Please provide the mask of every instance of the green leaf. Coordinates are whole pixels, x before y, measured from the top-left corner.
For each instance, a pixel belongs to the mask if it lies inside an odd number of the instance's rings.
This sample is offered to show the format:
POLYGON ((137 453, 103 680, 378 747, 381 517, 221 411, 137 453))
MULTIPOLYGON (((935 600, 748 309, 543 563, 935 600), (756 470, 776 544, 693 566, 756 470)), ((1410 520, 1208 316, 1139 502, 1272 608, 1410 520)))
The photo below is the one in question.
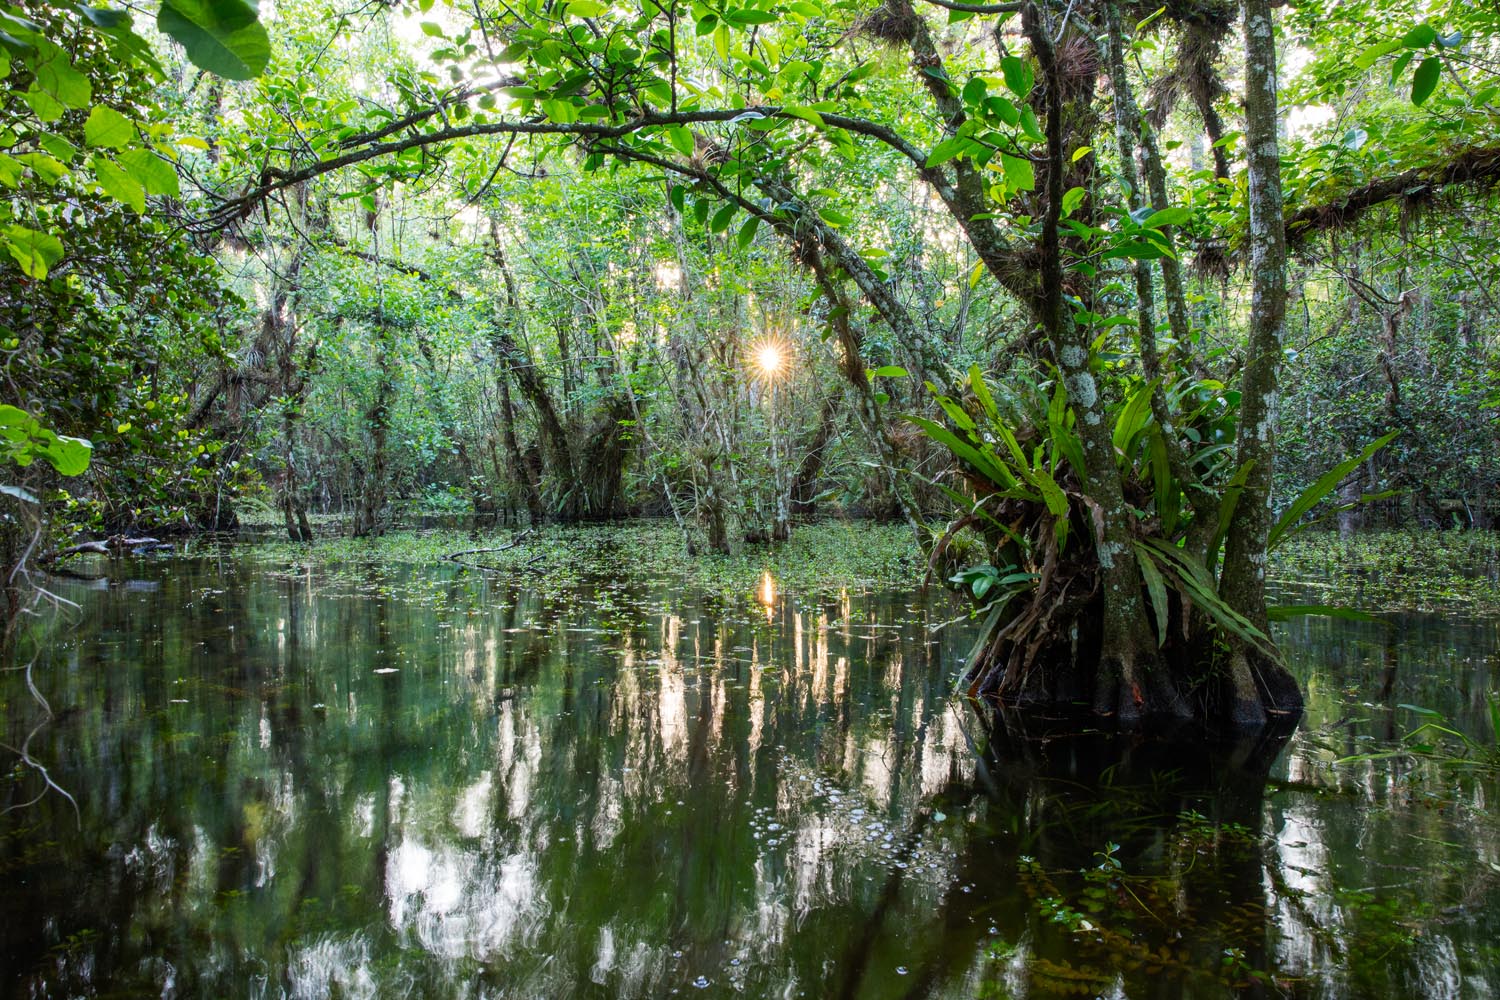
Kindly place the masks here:
POLYGON ((73 67, 67 53, 53 46, 48 46, 54 50, 51 56, 38 64, 35 69, 35 85, 38 90, 52 98, 65 108, 80 109, 88 106, 92 97, 92 89, 87 77, 73 67))
POLYGON ((924 164, 926 168, 932 168, 953 159, 963 153, 972 144, 969 139, 959 136, 953 136, 942 141, 932 150, 924 164))
POLYGON ((63 163, 70 163, 77 154, 77 148, 65 139, 55 134, 47 133, 41 136, 38 141, 42 148, 46 150, 63 163))
POLYGON ((571 17, 584 18, 597 17, 603 14, 608 9, 607 5, 597 0, 572 0, 565 8, 566 14, 571 17))
POLYGON ((60 475, 67 476, 78 476, 87 469, 90 462, 92 443, 85 439, 58 435, 54 441, 42 446, 39 451, 60 475))
POLYGON ((1157 229, 1171 225, 1180 225, 1188 221, 1191 217, 1191 210, 1185 207, 1171 207, 1156 211, 1145 218, 1141 224, 1143 228, 1153 228, 1157 229))
POLYGON ((820 128, 824 127, 825 123, 821 114, 813 108, 802 106, 787 106, 782 109, 783 113, 806 121, 820 128))
POLYGON ((840 227, 847 225, 852 221, 851 217, 841 212, 831 208, 822 208, 818 210, 819 216, 827 223, 831 226, 840 227))
POLYGON ((1368 70, 1377 60, 1401 47, 1400 40, 1390 39, 1367 48, 1355 61, 1356 67, 1362 70, 1368 70))
POLYGON ((1081 440, 1073 427, 1069 426, 1066 389, 1060 380, 1056 385, 1048 410, 1048 422, 1050 438, 1057 450, 1077 475, 1083 488, 1087 490, 1089 482, 1081 440))
POLYGON ((137 135, 135 127, 124 115, 104 105, 95 105, 91 111, 84 128, 85 142, 90 147, 103 147, 115 149, 123 149, 135 140, 137 135))
POLYGON ((999 462, 960 439, 945 427, 930 420, 912 415, 904 415, 903 418, 920 428, 928 437, 949 449, 955 456, 968 464, 992 483, 1003 489, 1013 490, 1020 484, 1015 476, 999 462))
POLYGON ((1165 580, 1148 550, 1143 546, 1137 546, 1137 562, 1150 599, 1155 619, 1159 642, 1159 648, 1165 645, 1168 633, 1169 611, 1169 602, 1165 580))
POLYGON ((992 394, 979 364, 974 362, 968 372, 970 389, 984 414, 990 421, 998 423, 1000 419, 999 412, 992 394))
POLYGON ((1034 80, 1034 73, 1028 62, 1018 57, 1012 56, 1004 56, 1001 61, 1002 72, 1007 88, 1018 97, 1025 98, 1030 94, 1034 80))
POLYGON ((714 215, 709 226, 710 231, 714 233, 724 232, 738 209, 737 205, 732 202, 721 207, 714 215))
POLYGON ((869 372, 869 377, 874 378, 900 378, 909 377, 909 373, 905 368, 894 365, 887 365, 874 369, 869 372))
POLYGON ((777 15, 767 11, 746 8, 724 12, 723 20, 740 27, 748 27, 772 23, 778 20, 777 15))
POLYGON ((143 214, 145 210, 145 189, 141 183, 128 175, 122 168, 112 161, 96 155, 91 161, 96 180, 105 193, 116 200, 131 207, 139 214, 143 214))
POLYGON ((259 76, 267 66, 270 56, 270 42, 265 27, 259 23, 257 9, 245 0, 163 0, 157 23, 159 30, 183 46, 188 58, 202 69, 231 80, 248 80, 259 76))
POLYGON ((3 237, 7 250, 29 277, 39 280, 45 278, 50 268, 60 261, 64 252, 61 242, 52 235, 17 225, 13 225, 4 230, 3 237))
POLYGON ((33 83, 33 88, 20 96, 28 104, 41 122, 53 122, 59 120, 67 110, 65 106, 50 95, 40 90, 33 83))
POLYGON ((1139 552, 1143 546, 1169 568, 1180 585, 1180 592, 1220 627, 1269 655, 1275 656, 1274 647, 1266 636, 1252 623, 1233 609, 1219 594, 1214 580, 1202 563, 1170 542, 1157 538, 1146 538, 1133 543, 1139 552))
POLYGON ((441 38, 445 37, 444 29, 441 25, 430 21, 422 21, 419 25, 421 31, 428 37, 441 38))
POLYGON ((1072 214, 1083 201, 1087 194, 1086 189, 1080 186, 1071 187, 1064 195, 1061 204, 1061 210, 1064 217, 1072 214))
POLYGON ((1125 462, 1129 461, 1128 453, 1135 438, 1146 426, 1151 414, 1152 397, 1160 383, 1159 378, 1137 387, 1127 400, 1118 417, 1112 435, 1113 446, 1125 462))
POLYGON ((55 184, 70 172, 67 166, 53 157, 41 152, 34 152, 21 155, 15 158, 16 162, 29 168, 42 180, 49 185, 55 184))
POLYGON ((1423 23, 1410 30, 1401 40, 1401 44, 1407 48, 1419 49, 1430 46, 1437 38, 1436 30, 1429 24, 1423 23))
POLYGON ((737 239, 738 246, 742 249, 747 248, 753 241, 761 221, 759 216, 751 215, 747 219, 738 232, 737 239))
POLYGON ((684 125, 674 125, 667 128, 667 136, 671 144, 678 152, 687 157, 692 157, 695 152, 695 141, 692 131, 684 125))
POLYGON ((1422 105, 1435 89, 1440 79, 1441 71, 1441 62, 1437 56, 1429 56, 1421 61, 1414 74, 1411 92, 1411 99, 1414 105, 1422 105))
POLYGON ((74 3, 69 5, 72 9, 88 20, 96 27, 106 31, 111 31, 124 27, 128 28, 131 21, 130 13, 122 9, 94 7, 83 3, 74 3))
POLYGON ((1297 525, 1301 518, 1337 487, 1347 476, 1398 435, 1400 431, 1393 431, 1370 443, 1356 455, 1338 464, 1325 473, 1298 495, 1272 528, 1267 538, 1267 550, 1274 549, 1282 539, 1294 533, 1297 525))
POLYGON ((1035 186, 1035 177, 1034 168, 1029 159, 1019 157, 1006 153, 1001 153, 1002 164, 1007 186, 1013 191, 1032 191, 1035 186))
POLYGON ((180 195, 179 179, 175 168, 162 157, 146 149, 132 149, 119 154, 118 161, 130 177, 142 185, 148 194, 153 195, 176 197, 180 195))
POLYGON ((1236 507, 1244 490, 1248 477, 1254 465, 1254 461, 1247 461, 1240 466, 1225 486, 1221 497, 1215 534, 1212 539, 1206 558, 1209 564, 1216 563, 1219 550, 1227 533, 1236 507))

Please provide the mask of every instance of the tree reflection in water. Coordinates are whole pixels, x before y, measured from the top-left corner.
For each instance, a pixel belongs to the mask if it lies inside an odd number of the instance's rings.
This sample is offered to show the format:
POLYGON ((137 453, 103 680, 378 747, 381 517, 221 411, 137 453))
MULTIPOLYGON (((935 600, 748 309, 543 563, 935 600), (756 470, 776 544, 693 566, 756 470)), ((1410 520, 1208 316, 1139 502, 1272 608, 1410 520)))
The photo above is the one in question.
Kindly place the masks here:
MULTIPOLYGON (((148 992, 157 995, 652 997, 681 994, 818 997, 1429 995, 1434 981, 1493 991, 1496 904, 1472 893, 1494 877, 1454 870, 1455 857, 1495 858, 1494 826, 1470 821, 1478 785, 1447 793, 1448 815, 1355 790, 1323 765, 1333 706, 1318 707, 1284 754, 1285 734, 1238 746, 1132 741, 977 717, 949 694, 967 638, 962 628, 928 631, 953 610, 901 595, 729 602, 609 581, 586 593, 548 594, 464 574, 273 579, 244 565, 176 562, 151 578, 160 586, 86 594, 88 620, 53 645, 43 676, 64 716, 38 745, 82 805, 83 831, 55 798, 0 819, 0 869, 14 918, 0 927, 1 996, 148 992), (1420 870, 1391 891, 1394 869, 1420 870), (1465 892, 1467 909, 1442 912, 1465 892)), ((1409 796, 1428 779, 1391 761, 1360 774, 1409 796)), ((6 740, 35 720, 7 676, 6 740)), ((30 796, 26 775, 13 775, 1 792, 11 802, 30 796)))

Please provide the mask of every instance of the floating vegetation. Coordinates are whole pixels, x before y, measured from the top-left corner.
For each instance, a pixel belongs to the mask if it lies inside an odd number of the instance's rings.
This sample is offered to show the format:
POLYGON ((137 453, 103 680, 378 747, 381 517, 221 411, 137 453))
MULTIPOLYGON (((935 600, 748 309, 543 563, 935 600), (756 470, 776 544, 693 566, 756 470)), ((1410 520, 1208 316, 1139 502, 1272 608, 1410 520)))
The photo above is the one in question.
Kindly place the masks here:
POLYGON ((792 592, 807 597, 908 587, 923 574, 924 562, 906 525, 827 520, 799 527, 787 542, 747 547, 740 555, 687 556, 678 530, 668 521, 567 527, 549 526, 534 531, 519 545, 507 548, 518 534, 506 528, 479 535, 444 531, 411 531, 364 539, 330 538, 311 545, 258 541, 241 550, 248 560, 290 579, 304 576, 324 586, 368 588, 443 607, 466 611, 481 601, 475 586, 493 580, 523 582, 528 590, 553 598, 575 595, 584 588, 607 622, 629 620, 637 609, 629 607, 631 585, 669 584, 727 600, 762 599, 771 578, 772 594, 792 592), (447 560, 453 552, 487 548, 499 551, 467 557, 482 565, 457 565, 447 560), (433 571, 411 580, 411 566, 431 567, 433 571))
POLYGON ((1316 593, 1320 602, 1372 611, 1430 611, 1489 612, 1500 610, 1500 534, 1481 531, 1404 530, 1360 533, 1348 539, 1331 532, 1303 532, 1284 545, 1272 557, 1271 581, 1316 593))

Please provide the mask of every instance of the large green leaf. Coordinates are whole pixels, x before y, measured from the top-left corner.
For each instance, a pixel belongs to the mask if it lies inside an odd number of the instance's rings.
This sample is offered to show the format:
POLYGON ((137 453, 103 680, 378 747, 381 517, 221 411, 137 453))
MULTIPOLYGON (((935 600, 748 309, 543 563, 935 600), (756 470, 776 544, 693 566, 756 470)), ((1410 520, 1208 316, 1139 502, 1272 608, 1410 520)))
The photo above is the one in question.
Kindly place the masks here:
POLYGON ((85 439, 58 435, 53 441, 42 446, 39 450, 42 456, 63 476, 76 476, 82 474, 88 467, 91 455, 92 443, 85 439))
POLYGON ((1135 542, 1138 554, 1144 548, 1172 572, 1182 594, 1224 630, 1269 655, 1275 655, 1275 650, 1268 637, 1251 622, 1232 608, 1221 596, 1211 575, 1202 563, 1182 549, 1163 539, 1148 538, 1135 542))
POLYGON ((1347 476, 1398 435, 1400 431, 1393 431, 1370 443, 1356 455, 1340 463, 1325 473, 1298 495, 1272 528, 1267 539, 1267 549, 1273 549, 1285 538, 1294 533, 1301 518, 1334 490, 1347 476))
POLYGON ((0 240, 27 276, 39 280, 45 278, 51 268, 62 258, 64 251, 63 245, 55 236, 13 224, 0 235, 0 240))
POLYGON ((175 168, 159 155, 144 149, 132 149, 121 153, 117 159, 127 175, 142 185, 148 194, 176 197, 180 194, 179 180, 175 168))
POLYGON ((1140 386, 1130 395, 1121 410, 1112 434, 1113 445, 1124 461, 1128 463, 1128 454, 1132 443, 1139 432, 1145 428, 1151 415, 1151 397, 1161 382, 1159 378, 1140 386))
POLYGON ((918 427, 931 439, 945 446, 959 459, 966 462, 997 487, 1006 490, 1015 490, 1019 484, 1016 476, 1002 464, 961 439, 946 428, 930 420, 907 414, 904 418, 918 427))
POLYGON ((136 127, 121 113, 104 105, 96 105, 91 111, 84 128, 85 142, 89 147, 104 147, 122 150, 136 139, 136 127))
POLYGON ((88 106, 92 97, 92 88, 87 77, 72 66, 69 54, 55 46, 47 45, 46 49, 51 51, 35 66, 35 85, 38 90, 54 99, 65 108, 80 109, 88 106))
POLYGON ((267 66, 270 56, 270 42, 265 27, 259 23, 257 8, 244 0, 163 0, 157 23, 160 30, 183 46, 189 59, 200 68, 231 80, 248 80, 259 76, 267 66))
POLYGON ((1411 95, 1412 104, 1421 105, 1431 95, 1440 80, 1441 70, 1441 61, 1435 56, 1430 56, 1422 60, 1414 74, 1411 95))
POLYGON ((1136 546, 1137 561, 1152 604, 1160 647, 1166 643, 1169 613, 1169 603, 1165 580, 1148 550, 1143 546, 1136 546))
POLYGON ((138 213, 145 213, 145 188, 141 183, 130 176, 117 164, 96 154, 90 161, 97 181, 107 195, 131 207, 138 213))

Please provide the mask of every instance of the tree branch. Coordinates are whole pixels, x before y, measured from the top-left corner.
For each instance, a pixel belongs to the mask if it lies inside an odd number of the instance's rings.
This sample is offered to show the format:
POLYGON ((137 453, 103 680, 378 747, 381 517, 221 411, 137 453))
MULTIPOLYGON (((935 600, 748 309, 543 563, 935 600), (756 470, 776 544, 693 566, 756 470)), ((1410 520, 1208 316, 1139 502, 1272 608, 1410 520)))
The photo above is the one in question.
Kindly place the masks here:
POLYGON ((1288 242, 1295 248, 1316 234, 1350 226, 1371 210, 1391 200, 1431 197, 1446 185, 1467 184, 1481 189, 1500 183, 1500 147, 1473 147, 1458 152, 1442 163, 1414 169, 1361 186, 1325 203, 1302 207, 1288 217, 1286 228, 1288 242))

